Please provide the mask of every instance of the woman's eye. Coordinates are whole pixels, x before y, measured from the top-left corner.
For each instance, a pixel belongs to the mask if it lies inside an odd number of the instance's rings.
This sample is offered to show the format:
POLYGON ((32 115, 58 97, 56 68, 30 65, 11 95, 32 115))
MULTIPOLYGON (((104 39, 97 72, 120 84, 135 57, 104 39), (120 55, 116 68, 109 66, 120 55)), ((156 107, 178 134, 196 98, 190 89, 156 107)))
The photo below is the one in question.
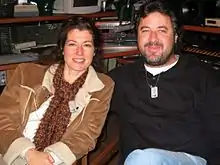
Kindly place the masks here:
POLYGON ((69 43, 68 46, 76 46, 76 44, 74 43, 69 43))
POLYGON ((84 44, 85 47, 92 47, 92 45, 90 44, 84 44))

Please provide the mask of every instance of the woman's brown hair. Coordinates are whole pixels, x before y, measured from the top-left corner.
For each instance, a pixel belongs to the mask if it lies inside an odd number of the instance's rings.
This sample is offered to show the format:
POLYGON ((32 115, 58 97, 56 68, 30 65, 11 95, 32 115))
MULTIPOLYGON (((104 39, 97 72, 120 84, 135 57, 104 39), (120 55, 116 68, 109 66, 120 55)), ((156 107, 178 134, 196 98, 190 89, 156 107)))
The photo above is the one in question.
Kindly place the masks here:
POLYGON ((60 33, 57 45, 57 58, 62 61, 63 61, 63 49, 65 45, 66 39, 67 41, 67 36, 69 32, 70 31, 74 29, 83 30, 88 30, 91 34, 92 36, 95 49, 95 54, 93 58, 92 65, 97 72, 103 72, 104 70, 103 55, 102 55, 100 47, 101 47, 101 41, 100 32, 96 26, 95 27, 95 22, 89 18, 79 16, 75 16, 68 19, 68 20, 64 22, 61 28, 61 33, 60 33))

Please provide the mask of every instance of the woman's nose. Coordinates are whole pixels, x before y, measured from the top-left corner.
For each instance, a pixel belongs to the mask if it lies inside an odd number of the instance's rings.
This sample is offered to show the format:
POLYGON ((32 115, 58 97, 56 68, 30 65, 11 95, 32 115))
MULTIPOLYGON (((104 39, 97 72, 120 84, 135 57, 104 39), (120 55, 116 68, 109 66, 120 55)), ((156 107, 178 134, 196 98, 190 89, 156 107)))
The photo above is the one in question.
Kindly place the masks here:
POLYGON ((83 47, 82 46, 78 46, 77 49, 77 55, 82 55, 83 53, 83 47))

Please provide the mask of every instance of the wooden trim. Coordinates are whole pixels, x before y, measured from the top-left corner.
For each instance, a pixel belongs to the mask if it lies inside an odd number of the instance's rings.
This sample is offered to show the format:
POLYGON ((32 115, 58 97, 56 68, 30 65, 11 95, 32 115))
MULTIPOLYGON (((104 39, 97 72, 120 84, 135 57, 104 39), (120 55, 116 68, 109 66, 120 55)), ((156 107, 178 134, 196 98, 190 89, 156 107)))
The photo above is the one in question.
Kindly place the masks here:
POLYGON ((201 27, 203 26, 198 26, 184 25, 183 28, 185 30, 199 32, 211 33, 220 34, 220 28, 214 27, 209 27, 205 26, 201 27))
POLYGON ((114 58, 125 56, 129 56, 139 54, 139 51, 136 49, 132 50, 123 52, 109 53, 104 54, 104 57, 105 59, 114 58))
POLYGON ((0 71, 9 70, 16 68, 16 66, 20 63, 15 63, 17 64, 12 64, 0 65, 0 71))
MULTIPOLYGON (((139 54, 139 51, 136 49, 133 50, 122 52, 108 53, 104 54, 104 57, 105 59, 116 58, 124 56, 129 56, 139 54)), ((16 66, 20 63, 16 63, 12 64, 8 64, 0 65, 0 71, 8 70, 16 68, 16 66)))
MULTIPOLYGON (((4 24, 19 23, 37 22, 44 21, 60 21, 65 20, 72 16, 74 16, 74 14, 58 14, 60 15, 46 16, 29 17, 12 18, 0 18, 0 24, 4 24)), ((116 12, 97 12, 99 13, 87 14, 79 14, 82 16, 93 18, 107 17, 116 16, 116 12)))
POLYGON ((110 144, 109 144, 106 146, 105 147, 103 151, 95 157, 95 159, 90 162, 90 165, 97 165, 101 164, 102 160, 103 162, 105 158, 106 160, 106 156, 112 152, 112 155, 115 151, 116 153, 118 149, 117 150, 118 146, 117 148, 118 144, 118 138, 114 137, 115 138, 111 140, 110 144))
POLYGON ((88 159, 86 154, 85 156, 81 158, 81 165, 88 165, 88 160, 86 159, 88 159))

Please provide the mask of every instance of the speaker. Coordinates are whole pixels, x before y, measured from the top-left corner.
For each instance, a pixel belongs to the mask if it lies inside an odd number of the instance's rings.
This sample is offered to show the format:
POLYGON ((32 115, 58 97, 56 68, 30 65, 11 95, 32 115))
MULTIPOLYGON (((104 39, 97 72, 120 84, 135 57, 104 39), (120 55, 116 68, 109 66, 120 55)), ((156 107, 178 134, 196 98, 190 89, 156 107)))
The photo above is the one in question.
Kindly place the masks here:
POLYGON ((0 57, 3 53, 4 56, 4 54, 8 54, 12 53, 12 44, 11 46, 12 40, 12 30, 10 26, 5 26, 1 25, 0 30, 0 57))
POLYGON ((219 18, 220 16, 220 0, 178 0, 168 0, 170 4, 171 7, 175 13, 180 24, 189 25, 204 25, 205 23, 205 18, 219 18))
POLYGON ((38 45, 56 44, 57 42, 60 29, 62 23, 52 22, 54 23, 39 23, 41 24, 35 23, 25 24, 18 25, 13 27, 12 32, 12 38, 15 44, 19 43, 35 41, 37 44, 38 45))

